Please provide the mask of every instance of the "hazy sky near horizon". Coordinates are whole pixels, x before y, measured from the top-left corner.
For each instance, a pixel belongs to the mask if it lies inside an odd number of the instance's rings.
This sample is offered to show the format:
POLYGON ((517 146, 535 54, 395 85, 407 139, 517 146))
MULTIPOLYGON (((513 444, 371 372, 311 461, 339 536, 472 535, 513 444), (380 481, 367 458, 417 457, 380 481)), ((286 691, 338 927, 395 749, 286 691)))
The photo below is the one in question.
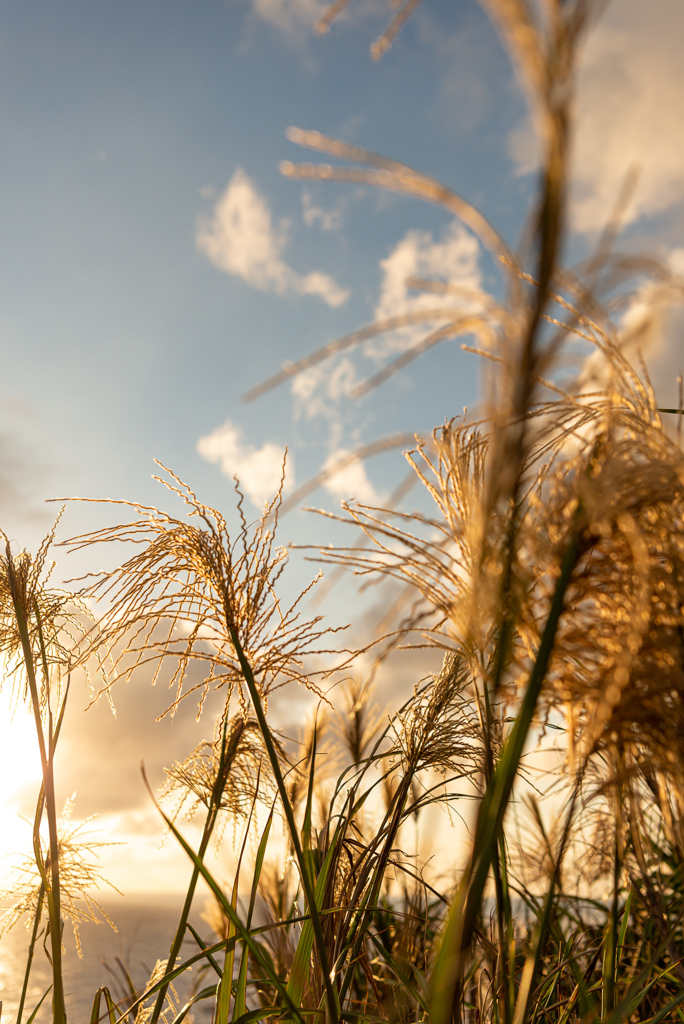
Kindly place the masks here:
MULTIPOLYGON (((442 346, 360 400, 349 393, 408 343, 399 332, 304 374, 249 405, 240 396, 287 363, 376 319, 417 308, 426 299, 406 287, 409 276, 434 277, 489 291, 498 289, 497 271, 470 232, 435 207, 353 185, 296 182, 279 174, 278 162, 313 158, 286 138, 288 125, 310 128, 401 160, 442 180, 480 208, 515 248, 535 189, 536 148, 523 98, 498 37, 476 0, 424 0, 380 62, 371 61, 368 49, 392 17, 385 0, 354 0, 326 36, 314 34, 324 0, 7 0, 0 13, 0 119, 4 140, 0 197, 0 334, 4 371, 0 380, 0 525, 18 546, 34 549, 55 514, 46 497, 127 498, 150 504, 168 501, 151 476, 154 457, 172 467, 208 504, 233 509, 233 473, 239 475, 254 517, 275 486, 286 445, 289 493, 344 454, 393 432, 424 433, 478 401, 480 366, 457 342, 442 346)), ((578 259, 595 242, 631 166, 639 167, 638 185, 625 222, 624 245, 657 256, 684 273, 684 69, 680 54, 684 17, 681 0, 614 0, 586 43, 578 93, 569 255, 578 259)), ((138 775, 141 755, 158 767, 188 752, 204 732, 189 712, 179 722, 152 725, 167 695, 122 688, 117 720, 102 706, 68 722, 64 740, 63 795, 77 790, 76 816, 98 812, 105 834, 144 835, 121 856, 108 855, 109 877, 123 888, 175 887, 184 873, 181 855, 155 853, 159 830, 138 775)), ((334 509, 342 497, 380 503, 405 472, 399 451, 347 467, 308 500, 334 509)), ((676 404, 675 377, 684 361, 675 315, 647 353, 661 401, 676 404)), ((68 506, 60 537, 112 522, 115 513, 102 506, 68 506)), ((283 522, 281 540, 326 541, 327 524, 295 510, 283 522)), ((11 797, 11 808, 31 816, 30 787, 11 797)), ((99 564, 100 553, 74 562, 76 572, 99 564)), ((304 702, 289 707, 288 725, 302 721, 304 702)), ((294 565, 295 581, 312 574, 310 567, 294 565)), ((69 575, 69 561, 60 556, 58 576, 69 575)), ((83 694, 74 703, 75 717, 86 702, 83 694)))

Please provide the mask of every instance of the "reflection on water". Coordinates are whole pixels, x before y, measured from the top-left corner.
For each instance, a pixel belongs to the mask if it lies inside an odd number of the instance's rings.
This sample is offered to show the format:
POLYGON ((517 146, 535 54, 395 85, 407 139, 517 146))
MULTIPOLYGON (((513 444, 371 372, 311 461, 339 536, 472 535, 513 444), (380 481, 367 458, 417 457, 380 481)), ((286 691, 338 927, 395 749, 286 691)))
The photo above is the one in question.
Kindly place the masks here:
MULTIPOLYGON (((166 956, 176 927, 182 901, 177 897, 129 897, 124 899, 109 900, 103 905, 118 928, 118 935, 106 925, 84 924, 80 930, 84 959, 78 959, 70 927, 65 928, 64 944, 66 948, 64 972, 67 1014, 75 1022, 89 1021, 94 996, 100 985, 107 985, 116 1000, 124 994, 124 975, 117 961, 125 965, 137 988, 142 990, 157 960, 166 956)), ((7 1024, 15 1020, 24 974, 29 937, 23 923, 19 922, 0 942, 0 998, 2 1002, 2 1023, 7 1024)), ((52 981, 50 966, 41 944, 35 953, 24 1020, 28 1017, 52 981)), ((182 999, 186 999, 193 985, 202 979, 201 988, 212 984, 212 978, 199 972, 196 966, 178 991, 182 999)), ((200 1024, 211 1019, 211 999, 193 1007, 193 1018, 200 1024)), ((206 924, 195 914, 192 924, 206 941, 214 941, 206 924)), ((49 995, 36 1018, 37 1023, 46 1024, 52 1019, 49 995)), ((183 960, 197 951, 196 944, 185 942, 182 953, 183 960)))

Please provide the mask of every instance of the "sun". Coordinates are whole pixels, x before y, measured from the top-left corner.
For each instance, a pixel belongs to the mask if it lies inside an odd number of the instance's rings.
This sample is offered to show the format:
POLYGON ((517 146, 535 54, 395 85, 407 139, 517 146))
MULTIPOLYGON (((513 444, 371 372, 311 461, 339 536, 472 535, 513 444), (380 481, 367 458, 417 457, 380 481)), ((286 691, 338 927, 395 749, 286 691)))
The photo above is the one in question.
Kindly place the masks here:
POLYGON ((32 824, 24 818, 32 818, 32 811, 26 807, 26 793, 34 789, 37 798, 41 777, 40 757, 33 716, 29 708, 12 700, 12 686, 7 680, 0 691, 0 886, 22 855, 30 855, 32 844, 32 824))

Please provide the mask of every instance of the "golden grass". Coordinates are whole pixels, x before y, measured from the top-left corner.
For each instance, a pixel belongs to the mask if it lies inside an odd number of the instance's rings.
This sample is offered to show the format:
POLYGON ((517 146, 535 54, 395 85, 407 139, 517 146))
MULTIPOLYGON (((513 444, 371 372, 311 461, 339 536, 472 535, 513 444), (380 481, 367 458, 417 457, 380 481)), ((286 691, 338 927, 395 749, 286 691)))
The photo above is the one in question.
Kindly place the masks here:
MULTIPOLYGON (((54 1020, 65 1020, 57 923, 71 868, 56 833, 52 760, 66 697, 58 681, 101 650, 105 693, 122 677, 156 676, 169 661, 175 693, 169 713, 187 696, 219 688, 226 699, 212 738, 169 769, 167 790, 178 798, 173 813, 160 812, 189 859, 191 877, 175 936, 145 990, 114 1007, 108 989, 94 994, 93 1019, 181 1022, 192 1007, 178 1008, 170 987, 191 965, 204 964, 212 979, 192 999, 210 1001, 215 1022, 249 1024, 256 1020, 516 1024, 684 1020, 684 745, 684 461, 680 444, 665 430, 648 377, 629 363, 618 328, 593 287, 604 269, 624 300, 630 275, 648 270, 658 282, 657 303, 682 289, 653 264, 613 256, 622 196, 593 257, 573 272, 562 267, 573 77, 581 41, 598 4, 549 0, 543 27, 525 0, 485 0, 529 94, 543 150, 539 192, 520 253, 514 254, 491 224, 451 189, 404 165, 312 132, 291 131, 294 141, 361 167, 284 166, 291 177, 363 182, 424 199, 461 218, 497 257, 507 292, 501 305, 474 296, 478 310, 464 315, 456 293, 440 283, 417 282, 446 302, 421 313, 428 334, 368 384, 373 387, 436 344, 474 334, 490 367, 482 421, 450 420, 408 455, 412 471, 434 503, 430 516, 348 503, 338 518, 364 530, 364 543, 318 553, 322 561, 398 582, 412 593, 411 610, 392 632, 388 646, 430 648, 442 654, 442 670, 418 678, 411 698, 382 721, 371 710, 372 688, 365 678, 349 681, 341 710, 319 716, 294 750, 268 724, 268 698, 282 685, 302 685, 321 698, 326 678, 310 666, 332 647, 321 619, 303 617, 303 597, 287 608, 277 595, 287 556, 274 542, 283 486, 256 525, 247 526, 238 492, 241 529, 231 537, 225 519, 167 470, 166 486, 185 503, 186 518, 122 501, 134 520, 73 539, 76 548, 115 541, 135 545, 133 554, 114 572, 85 581, 79 599, 106 599, 99 625, 72 640, 68 630, 84 620, 41 582, 47 550, 0 561, 0 645, 29 689, 43 746, 44 786, 37 800, 35 858, 40 880, 36 898, 17 907, 34 916, 36 937, 45 900, 52 931, 54 1020), (419 849, 406 852, 412 831, 437 808, 471 819, 470 847, 455 882, 437 878, 419 849), (222 887, 203 863, 209 843, 227 817, 253 823, 259 799, 273 806, 261 828, 250 870, 243 845, 232 888, 222 887), (215 942, 208 946, 189 922, 192 899, 201 876, 213 892, 215 942), (529 759, 551 729, 563 736, 564 765, 534 777, 529 759), (560 387, 558 370, 570 340, 594 352, 576 381, 560 387), (269 864, 274 812, 282 815, 289 857, 277 872, 269 864), (177 823, 181 810, 204 815, 201 844, 192 850, 177 823), (177 963, 185 935, 193 936, 198 953, 177 963), (49 849, 42 847, 38 830, 44 809, 50 824, 49 849), (186 681, 191 660, 206 669, 199 685, 186 681), (325 729, 339 748, 327 758, 319 752, 325 729), (533 781, 551 794, 555 805, 530 794, 533 781)), ((273 376, 252 397, 342 350, 413 319, 400 317, 354 332, 273 376)), ((405 2, 375 52, 385 49, 413 5, 405 2)), ((350 670, 346 651, 338 675, 350 670)))

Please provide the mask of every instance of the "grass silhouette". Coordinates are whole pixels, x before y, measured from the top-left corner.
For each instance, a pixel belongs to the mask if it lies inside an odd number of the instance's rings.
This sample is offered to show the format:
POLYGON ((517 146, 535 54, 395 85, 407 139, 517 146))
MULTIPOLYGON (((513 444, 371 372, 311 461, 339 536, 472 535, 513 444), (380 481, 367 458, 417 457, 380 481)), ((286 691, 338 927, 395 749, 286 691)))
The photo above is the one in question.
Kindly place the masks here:
MULTIPOLYGON (((624 292, 645 265, 621 262, 612 251, 622 199, 592 258, 575 271, 562 267, 574 71, 582 39, 597 8, 586 0, 549 0, 542 27, 524 0, 483 0, 525 84, 542 146, 537 200, 520 253, 513 253, 483 216, 446 186, 401 164, 313 132, 291 131, 293 141, 358 166, 284 165, 294 178, 359 182, 422 198, 461 218, 498 260, 506 296, 499 305, 472 294, 468 313, 448 285, 414 282, 435 294, 435 307, 419 315, 435 328, 367 384, 371 388, 444 340, 476 335, 490 370, 479 423, 453 419, 407 457, 434 506, 430 516, 347 503, 338 518, 365 531, 364 544, 318 552, 320 560, 397 581, 413 594, 412 610, 394 628, 390 645, 437 649, 442 669, 419 678, 409 700, 382 720, 372 709, 372 686, 356 678, 292 751, 268 722, 269 695, 279 686, 304 686, 325 701, 332 674, 314 676, 311 659, 336 648, 320 618, 305 619, 301 598, 286 609, 277 595, 286 558, 275 542, 283 486, 253 528, 244 520, 233 538, 224 518, 170 473, 165 483, 186 504, 186 518, 122 501, 134 520, 72 539, 72 547, 132 541, 134 553, 117 570, 88 581, 75 598, 50 593, 42 581, 46 550, 0 561, 1 647, 34 710, 45 780, 37 801, 34 853, 39 882, 28 902, 22 893, 7 923, 26 911, 35 920, 26 977, 45 916, 53 969, 53 1019, 64 1021, 60 915, 68 908, 75 847, 60 840, 54 803, 53 759, 69 688, 60 681, 99 655, 106 691, 122 676, 158 673, 169 662, 176 689, 173 703, 220 688, 226 698, 212 737, 169 770, 168 789, 205 819, 199 848, 189 846, 173 813, 158 809, 190 861, 191 880, 177 927, 146 988, 115 1004, 108 987, 95 992, 91 1020, 181 1023, 201 1000, 210 1002, 216 1024, 249 1024, 257 1020, 501 1024, 684 1020, 684 620, 684 460, 680 443, 667 432, 647 377, 630 364, 597 286, 605 269, 624 292), (436 879, 420 849, 406 852, 417 823, 435 806, 470 817, 469 851, 455 884, 436 879), (226 815, 259 825, 253 860, 241 853, 231 889, 223 888, 204 864, 209 842, 226 815), (551 816, 532 790, 528 765, 550 728, 562 734, 564 762, 536 782, 556 795, 551 816), (200 877, 213 892, 216 941, 208 945, 187 920, 200 877), (561 387, 559 373, 565 348, 580 339, 594 372, 561 387), (212 978, 183 1008, 175 1001, 173 982, 198 963, 212 978), (290 856, 277 872, 267 858, 283 855, 272 830, 275 815, 282 817, 290 856), (96 626, 85 625, 83 602, 100 598, 107 606, 96 626), (190 934, 198 952, 179 963, 181 943, 190 934), (188 686, 191 661, 205 669, 201 683, 188 686), (47 845, 40 835, 43 814, 49 823, 47 845)), ((411 320, 414 314, 359 330, 275 375, 251 397, 340 351, 411 320)), ((416 4, 407 0, 374 52, 381 53, 416 4)), ((343 5, 338 2, 322 24, 327 28, 343 5)))

